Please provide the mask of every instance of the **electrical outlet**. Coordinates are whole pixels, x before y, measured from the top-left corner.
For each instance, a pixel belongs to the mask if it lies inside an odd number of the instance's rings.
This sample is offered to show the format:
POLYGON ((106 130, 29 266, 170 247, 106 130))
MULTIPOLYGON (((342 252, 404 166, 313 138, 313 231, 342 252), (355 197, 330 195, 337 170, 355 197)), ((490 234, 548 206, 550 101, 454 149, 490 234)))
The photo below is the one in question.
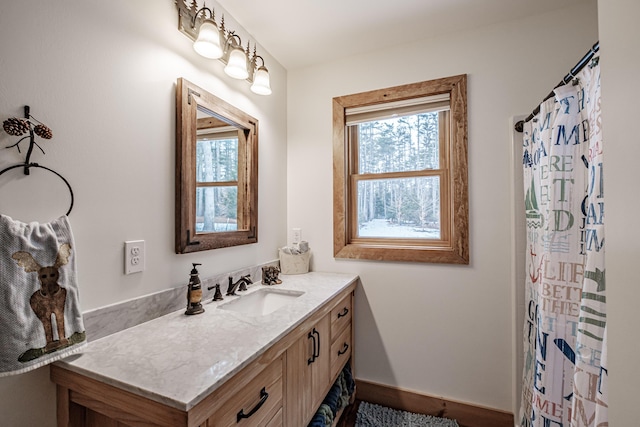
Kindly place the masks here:
POLYGON ((292 231, 292 243, 295 244, 300 243, 302 239, 302 233, 301 228, 293 228, 292 231))
POLYGON ((145 265, 145 244, 144 240, 139 240, 135 241, 125 241, 125 249, 124 266, 125 274, 130 274, 144 271, 145 265))

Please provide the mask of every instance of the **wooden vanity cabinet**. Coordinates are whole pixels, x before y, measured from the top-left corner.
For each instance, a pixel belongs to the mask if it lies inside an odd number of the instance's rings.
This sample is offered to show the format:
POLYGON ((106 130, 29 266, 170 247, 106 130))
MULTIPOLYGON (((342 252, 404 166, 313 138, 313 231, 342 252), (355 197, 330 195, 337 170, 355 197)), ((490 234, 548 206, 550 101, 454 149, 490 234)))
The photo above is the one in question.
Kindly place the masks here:
POLYGON ((344 366, 352 355, 353 341, 352 313, 354 282, 338 295, 322 306, 235 375, 189 410, 183 411, 67 369, 58 364, 51 365, 51 380, 57 384, 57 427, 119 427, 136 426, 189 427, 303 427, 308 424, 344 366), (251 416, 239 417, 239 413, 251 416))

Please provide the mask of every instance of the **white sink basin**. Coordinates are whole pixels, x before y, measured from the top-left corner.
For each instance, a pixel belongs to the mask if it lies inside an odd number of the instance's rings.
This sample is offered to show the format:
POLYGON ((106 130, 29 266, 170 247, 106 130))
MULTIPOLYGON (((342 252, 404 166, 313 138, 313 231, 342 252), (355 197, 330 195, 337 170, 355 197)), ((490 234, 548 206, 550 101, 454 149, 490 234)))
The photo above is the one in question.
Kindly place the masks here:
POLYGON ((290 303, 305 293, 301 291, 271 289, 262 289, 249 294, 242 295, 238 298, 230 302, 221 304, 219 308, 249 315, 267 315, 284 306, 290 303))

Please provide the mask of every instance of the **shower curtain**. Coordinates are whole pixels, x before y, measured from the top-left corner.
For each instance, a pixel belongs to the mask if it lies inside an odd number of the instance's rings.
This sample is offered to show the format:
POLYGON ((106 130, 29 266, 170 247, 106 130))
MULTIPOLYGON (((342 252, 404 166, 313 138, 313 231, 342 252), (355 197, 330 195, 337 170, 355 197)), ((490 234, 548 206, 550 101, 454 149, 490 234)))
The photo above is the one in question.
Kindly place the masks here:
POLYGON ((604 253, 604 215, 603 146, 600 115, 600 68, 596 59, 583 68, 572 82, 554 90, 555 96, 541 104, 539 113, 523 127, 523 163, 527 241, 526 262, 523 392, 519 418, 521 426, 559 427, 608 426, 607 415, 606 292, 604 253))

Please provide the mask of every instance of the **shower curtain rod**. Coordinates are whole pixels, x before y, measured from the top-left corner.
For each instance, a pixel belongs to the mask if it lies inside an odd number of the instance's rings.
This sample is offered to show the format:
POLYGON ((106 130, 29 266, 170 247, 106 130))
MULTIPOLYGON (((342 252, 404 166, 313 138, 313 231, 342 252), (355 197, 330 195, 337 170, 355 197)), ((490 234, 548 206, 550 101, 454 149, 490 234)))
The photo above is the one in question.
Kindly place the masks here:
MULTIPOLYGON (((599 41, 593 45, 591 49, 571 70, 554 88, 554 89, 569 83, 575 76, 578 72, 584 68, 599 50, 599 41)), ((519 121, 515 124, 515 130, 518 132, 523 132, 524 123, 529 121, 535 117, 540 111, 540 106, 538 106, 526 119, 519 121)), ((543 102, 555 96, 554 91, 552 91, 543 99, 542 103, 543 102)))

